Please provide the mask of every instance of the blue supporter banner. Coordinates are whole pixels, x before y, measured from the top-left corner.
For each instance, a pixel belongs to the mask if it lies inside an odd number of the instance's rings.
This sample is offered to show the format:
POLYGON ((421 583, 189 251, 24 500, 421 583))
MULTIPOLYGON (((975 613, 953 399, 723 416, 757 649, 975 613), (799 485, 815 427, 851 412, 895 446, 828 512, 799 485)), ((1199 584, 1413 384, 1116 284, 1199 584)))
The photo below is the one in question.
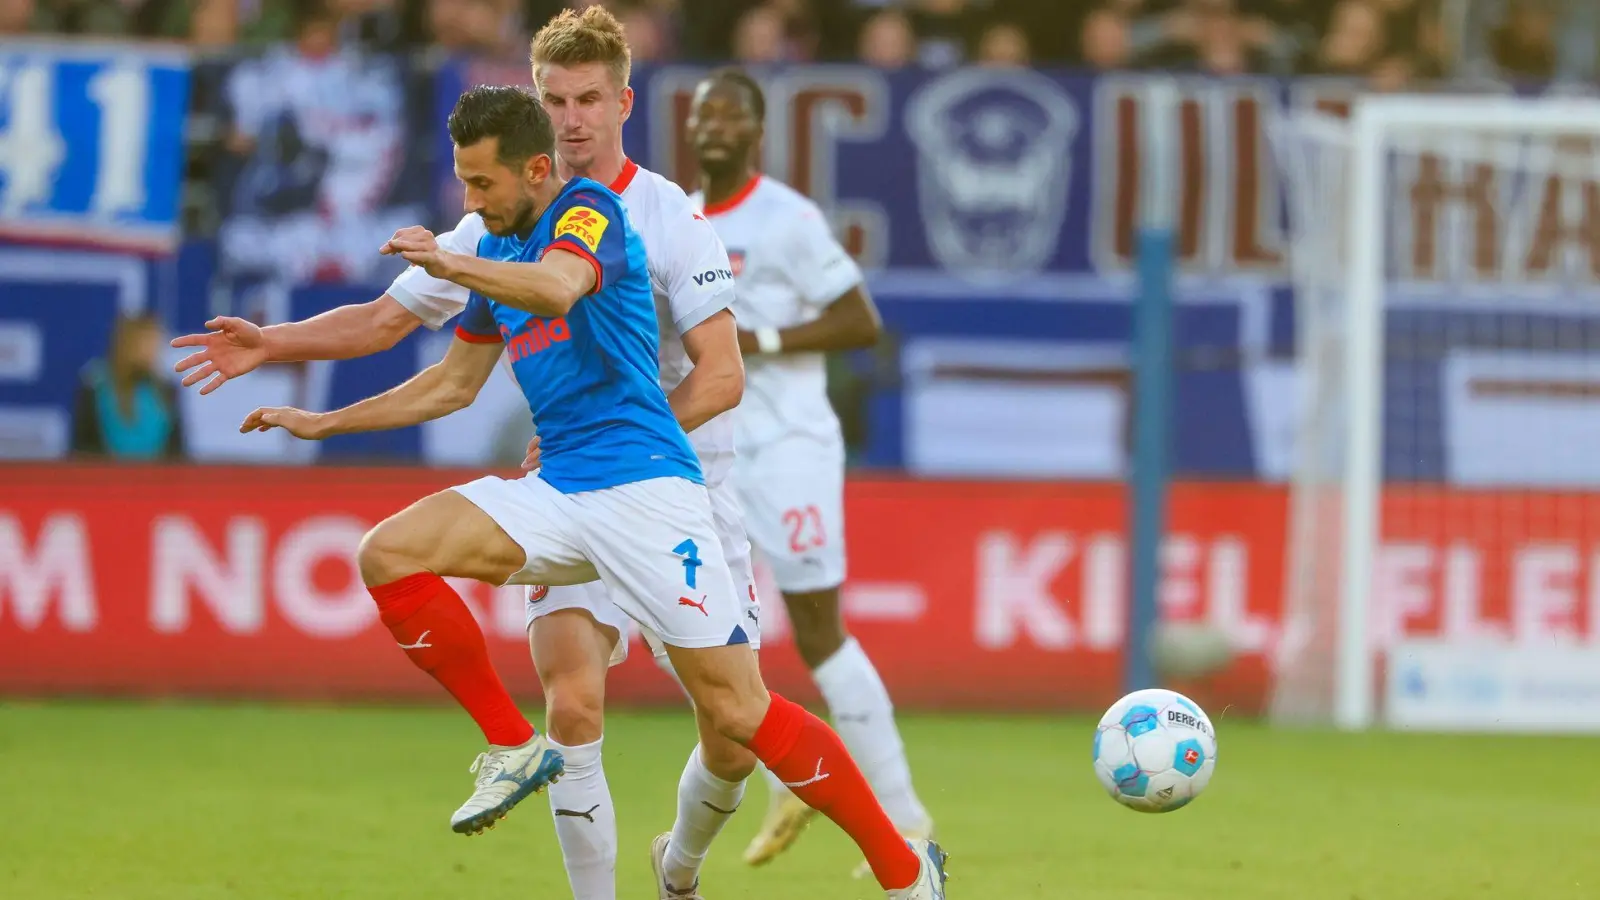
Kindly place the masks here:
POLYGON ((184 160, 184 124, 188 99, 190 66, 186 54, 174 49, 93 43, 63 44, 9 40, 0 46, 0 240, 150 252, 171 251, 179 240, 178 204, 184 160))
POLYGON ((256 54, 209 62, 196 70, 194 115, 212 121, 220 140, 209 149, 209 185, 218 206, 215 287, 231 313, 271 320, 281 319, 291 309, 290 293, 305 285, 355 284, 382 287, 405 267, 404 261, 378 254, 378 249, 397 229, 429 222, 433 136, 444 120, 436 111, 432 74, 406 56, 345 51, 326 59, 308 59, 281 45, 256 54))
MULTIPOLYGON (((940 475, 1119 478, 1126 470, 1137 227, 1154 84, 1146 75, 974 69, 886 72, 858 66, 803 66, 754 71, 768 94, 763 170, 814 198, 864 265, 891 338, 875 355, 856 354, 836 367, 851 392, 841 407, 859 462, 940 475)), ((530 83, 526 62, 450 61, 437 68, 387 56, 344 60, 352 79, 321 66, 309 73, 352 89, 284 92, 296 63, 287 47, 189 69, 181 56, 153 49, 11 43, 0 49, 0 241, 64 241, 107 248, 163 249, 173 241, 184 105, 229 138, 210 162, 222 223, 209 243, 191 240, 169 261, 72 260, 29 247, 0 249, 0 444, 43 455, 59 444, 65 378, 103 346, 108 309, 157 308, 175 330, 192 330, 219 312, 279 321, 378 296, 401 264, 375 251, 392 229, 415 223, 450 229, 461 215, 445 120, 458 93, 471 83, 530 83), (143 150, 106 156, 102 146, 143 150)), ((1469 168, 1424 156, 1395 167, 1387 300, 1393 353, 1386 380, 1386 464, 1394 478, 1499 480, 1521 457, 1473 434, 1504 432, 1506 381, 1521 377, 1519 416, 1558 408, 1536 392, 1585 377, 1593 342, 1563 343, 1563 336, 1600 329, 1600 230, 1593 226, 1594 181, 1572 178, 1493 191, 1469 168)), ((1274 160, 1269 125, 1286 110, 1343 109, 1358 86, 1336 80, 1177 78, 1173 247, 1174 472, 1183 477, 1283 480, 1290 473, 1300 390, 1285 204, 1293 194, 1274 160)), ((691 188, 696 178, 684 120, 703 66, 637 66, 625 144, 633 159, 691 188)), ((481 419, 320 445, 319 458, 411 457, 473 466, 516 447, 515 391, 480 404, 481 419)), ((449 335, 422 335, 372 359, 285 370, 281 391, 306 404, 345 402, 392 386, 441 354, 449 335)), ((1576 462, 1558 474, 1569 483, 1595 478, 1600 463, 1576 462)), ((1600 413, 1563 416, 1600 435, 1600 413)))
MULTIPOLYGON (((1086 271, 1093 267, 1088 244, 1075 238, 1089 211, 1093 138, 1100 133, 1090 115, 1097 81, 1083 74, 989 69, 891 73, 857 66, 805 66, 758 72, 768 96, 764 169, 814 199, 830 214, 850 249, 869 267, 946 269, 1014 281, 1040 272, 1086 271)), ((685 125, 693 88, 709 68, 682 66, 639 66, 634 69, 635 108, 625 129, 625 142, 632 158, 688 187, 696 180, 685 125)), ((459 61, 440 70, 437 95, 440 106, 436 178, 440 198, 458 197, 442 118, 457 94, 468 85, 483 83, 529 84, 527 64, 459 61)))

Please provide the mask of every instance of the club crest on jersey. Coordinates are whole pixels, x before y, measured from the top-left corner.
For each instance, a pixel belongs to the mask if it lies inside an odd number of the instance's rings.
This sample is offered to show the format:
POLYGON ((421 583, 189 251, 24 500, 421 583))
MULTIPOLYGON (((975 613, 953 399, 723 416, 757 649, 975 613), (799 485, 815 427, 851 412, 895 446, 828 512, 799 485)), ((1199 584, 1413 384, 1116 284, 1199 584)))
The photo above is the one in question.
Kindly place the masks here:
POLYGON ((741 250, 733 250, 729 249, 728 254, 731 270, 734 277, 740 276, 743 270, 745 261, 745 253, 741 250))
POLYGON ((930 83, 909 100, 906 115, 909 134, 917 146, 918 198, 932 253, 947 268, 1015 276, 1040 270, 1056 250, 1067 206, 1072 140, 1079 128, 1079 112, 1062 87, 1045 77, 1026 70, 958 70, 930 83))
POLYGON ((598 246, 609 224, 609 218, 590 207, 576 206, 566 212, 557 223, 553 237, 557 239, 569 234, 575 237, 592 252, 598 252, 598 246))

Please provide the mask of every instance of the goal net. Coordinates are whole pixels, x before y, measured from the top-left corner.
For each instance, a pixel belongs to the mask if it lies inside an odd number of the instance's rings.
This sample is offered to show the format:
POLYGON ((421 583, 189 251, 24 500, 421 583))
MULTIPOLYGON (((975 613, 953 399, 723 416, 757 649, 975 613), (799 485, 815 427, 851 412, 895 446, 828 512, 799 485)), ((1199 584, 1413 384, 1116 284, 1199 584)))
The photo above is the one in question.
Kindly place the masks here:
POLYGON ((1461 729, 1600 730, 1600 103, 1585 99, 1392 95, 1360 97, 1345 116, 1306 109, 1285 113, 1273 126, 1273 148, 1285 186, 1290 226, 1300 393, 1290 508, 1287 590, 1269 711, 1277 722, 1461 729))

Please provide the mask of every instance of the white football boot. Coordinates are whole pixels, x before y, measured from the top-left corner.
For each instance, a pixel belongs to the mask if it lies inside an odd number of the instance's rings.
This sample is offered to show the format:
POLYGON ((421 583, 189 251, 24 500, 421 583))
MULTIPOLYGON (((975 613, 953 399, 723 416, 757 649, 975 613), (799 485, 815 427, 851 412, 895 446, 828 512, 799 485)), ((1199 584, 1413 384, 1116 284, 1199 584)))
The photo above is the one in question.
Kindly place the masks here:
POLYGON ((918 879, 910 886, 902 889, 886 891, 887 900, 946 900, 945 885, 948 877, 944 868, 947 856, 939 845, 931 840, 912 840, 907 843, 919 857, 921 868, 918 879))
POLYGON ((659 834, 654 840, 652 846, 651 860, 658 892, 658 900, 705 900, 698 890, 699 882, 698 877, 690 887, 681 890, 672 887, 667 880, 665 872, 665 857, 670 838, 670 832, 659 834))
POLYGON ((559 779, 564 769, 564 758, 542 735, 536 733, 532 739, 518 747, 490 746, 489 750, 478 755, 469 770, 477 775, 474 792, 451 818, 452 831, 473 836, 493 826, 521 801, 559 779))

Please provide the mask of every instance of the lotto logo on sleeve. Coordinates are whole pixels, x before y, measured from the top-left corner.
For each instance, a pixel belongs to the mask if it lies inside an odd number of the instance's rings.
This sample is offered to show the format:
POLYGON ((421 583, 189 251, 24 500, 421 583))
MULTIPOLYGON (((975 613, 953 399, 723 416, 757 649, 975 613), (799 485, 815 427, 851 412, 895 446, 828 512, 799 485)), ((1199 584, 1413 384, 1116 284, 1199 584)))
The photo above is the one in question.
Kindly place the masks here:
POLYGON ((590 207, 577 206, 571 209, 558 221, 553 237, 557 239, 569 234, 575 237, 593 252, 598 252, 598 246, 609 224, 608 218, 590 207))

